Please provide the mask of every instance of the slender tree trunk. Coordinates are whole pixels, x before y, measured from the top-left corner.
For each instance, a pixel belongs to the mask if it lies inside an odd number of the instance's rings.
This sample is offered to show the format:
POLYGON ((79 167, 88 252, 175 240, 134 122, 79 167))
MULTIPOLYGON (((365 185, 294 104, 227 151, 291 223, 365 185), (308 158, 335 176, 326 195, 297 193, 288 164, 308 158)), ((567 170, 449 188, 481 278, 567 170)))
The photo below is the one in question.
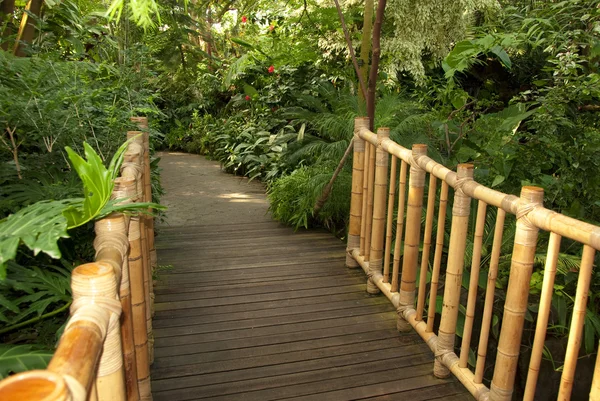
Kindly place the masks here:
MULTIPOLYGON (((373 19, 374 0, 366 0, 365 5, 364 20, 361 44, 360 59, 359 64, 360 70, 360 74, 362 77, 363 82, 367 82, 369 66, 369 61, 371 49, 371 42, 373 19)), ((365 92, 360 91, 359 94, 359 99, 363 105, 366 100, 365 92)))
POLYGON ((8 20, 2 34, 3 44, 2 42, 1 48, 6 51, 8 50, 8 42, 6 41, 9 36, 12 35, 13 31, 12 17, 14 12, 15 0, 3 0, 0 4, 0 21, 8 20))
POLYGON ((370 120, 370 130, 374 132, 375 103, 377 80, 380 57, 381 49, 380 38, 381 40, 381 32, 387 0, 379 0, 377 10, 375 23, 373 33, 373 51, 369 79, 368 87, 367 110, 367 114, 370 120))
POLYGON ((16 56, 23 57, 25 56, 24 47, 32 43, 35 36, 36 26, 35 27, 36 21, 30 17, 27 11, 38 18, 40 15, 43 0, 29 0, 26 6, 25 11, 23 14, 19 30, 15 43, 13 52, 16 56))

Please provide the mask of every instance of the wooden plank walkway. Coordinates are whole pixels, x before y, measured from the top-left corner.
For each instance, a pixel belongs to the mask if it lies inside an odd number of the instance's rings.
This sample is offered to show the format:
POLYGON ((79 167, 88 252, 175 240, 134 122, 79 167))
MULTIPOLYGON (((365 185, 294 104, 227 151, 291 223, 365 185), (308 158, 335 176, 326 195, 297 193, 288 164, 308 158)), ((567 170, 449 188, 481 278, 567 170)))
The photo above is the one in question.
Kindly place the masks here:
MULTIPOLYGON (((430 350, 416 334, 399 335, 395 328, 396 312, 384 296, 369 296, 365 291, 366 278, 362 270, 344 268, 344 244, 325 231, 316 230, 296 232, 269 219, 235 215, 235 205, 226 204, 219 214, 231 213, 226 224, 207 224, 162 226, 157 241, 159 264, 173 267, 161 273, 155 289, 156 314, 153 322, 155 337, 155 360, 152 371, 152 385, 154 400, 350 400, 366 399, 375 400, 472 400, 461 385, 452 380, 439 380, 432 376, 433 359, 430 350)), ((172 159, 169 155, 162 164, 166 174, 178 174, 165 166, 172 159)), ((224 180, 236 179, 217 172, 224 180)), ((254 201, 258 210, 265 205, 254 201)), ((224 204, 230 198, 222 196, 224 204)))

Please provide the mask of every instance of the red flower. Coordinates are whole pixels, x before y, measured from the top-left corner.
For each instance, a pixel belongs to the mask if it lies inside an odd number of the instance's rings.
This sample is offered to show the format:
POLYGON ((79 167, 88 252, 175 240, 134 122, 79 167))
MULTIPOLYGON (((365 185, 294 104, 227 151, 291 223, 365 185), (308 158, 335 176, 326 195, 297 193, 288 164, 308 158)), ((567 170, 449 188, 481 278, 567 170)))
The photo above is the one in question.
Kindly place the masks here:
POLYGON ((247 23, 247 18, 246 16, 242 16, 241 20, 243 24, 244 23, 247 23))
POLYGON ((246 95, 245 98, 246 101, 250 101, 251 99, 252 98, 248 95, 246 95))
POLYGON ((268 68, 268 72, 271 74, 274 73, 275 70, 273 65, 272 65, 268 68))
POLYGON ((269 31, 273 31, 275 29, 274 25, 270 25, 269 27, 269 31))

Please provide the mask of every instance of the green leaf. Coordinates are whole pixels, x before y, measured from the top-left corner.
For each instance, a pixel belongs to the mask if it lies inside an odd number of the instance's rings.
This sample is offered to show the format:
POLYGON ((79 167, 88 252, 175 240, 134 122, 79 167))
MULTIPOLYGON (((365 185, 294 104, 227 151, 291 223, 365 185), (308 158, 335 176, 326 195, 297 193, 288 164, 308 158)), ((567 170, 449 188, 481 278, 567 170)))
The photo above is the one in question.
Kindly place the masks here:
POLYGON ((510 59, 510 58, 506 52, 501 46, 497 45, 491 48, 491 52, 497 56, 505 67, 509 70, 512 66, 512 63, 510 59))
POLYGON ((501 175, 499 175, 495 177, 491 185, 491 187, 495 187, 505 181, 505 177, 501 175))
POLYGON ((22 372, 35 369, 42 369, 46 368, 53 354, 51 351, 43 349, 38 349, 31 345, 16 345, 0 344, 0 379, 6 378, 9 374, 22 372))

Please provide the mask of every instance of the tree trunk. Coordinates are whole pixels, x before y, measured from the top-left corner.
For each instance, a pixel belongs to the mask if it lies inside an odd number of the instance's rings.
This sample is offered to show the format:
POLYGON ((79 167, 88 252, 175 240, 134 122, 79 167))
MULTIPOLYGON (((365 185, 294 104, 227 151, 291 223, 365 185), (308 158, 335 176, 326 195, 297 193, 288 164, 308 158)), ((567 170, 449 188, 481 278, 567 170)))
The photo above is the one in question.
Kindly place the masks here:
POLYGON ((35 27, 36 21, 28 16, 27 11, 36 17, 40 16, 40 11, 44 0, 29 0, 26 6, 25 11, 23 14, 19 30, 15 43, 13 52, 16 56, 23 57, 25 56, 24 47, 32 43, 35 36, 36 26, 35 27))
POLYGON ((2 42, 1 48, 6 51, 8 48, 8 43, 7 39, 13 32, 13 27, 12 18, 14 11, 15 0, 3 0, 0 4, 0 21, 5 22, 3 21, 8 20, 2 34, 3 44, 2 42))
POLYGON ((375 104, 376 87, 381 49, 380 41, 381 37, 381 32, 387 0, 379 0, 377 10, 375 23, 373 33, 373 49, 371 65, 369 77, 367 105, 367 114, 370 120, 370 130, 374 132, 375 104))
MULTIPOLYGON (((360 75, 362 76, 363 82, 367 82, 369 65, 369 58, 371 50, 371 41, 373 21, 374 0, 366 0, 365 5, 364 20, 361 44, 360 59, 359 63, 360 69, 360 75)), ((359 100, 363 105, 366 100, 366 94, 359 90, 359 100)))

